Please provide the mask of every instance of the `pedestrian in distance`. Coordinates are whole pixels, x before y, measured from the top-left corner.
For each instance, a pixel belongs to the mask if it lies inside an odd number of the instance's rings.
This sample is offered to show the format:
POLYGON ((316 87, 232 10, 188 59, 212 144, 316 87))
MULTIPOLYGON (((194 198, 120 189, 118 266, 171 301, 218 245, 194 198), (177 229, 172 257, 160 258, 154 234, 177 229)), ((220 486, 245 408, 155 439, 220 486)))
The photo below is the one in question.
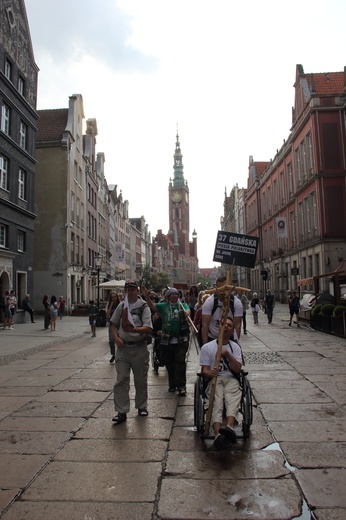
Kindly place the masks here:
POLYGON ((247 332, 246 315, 247 310, 249 310, 249 303, 250 303, 247 297, 245 292, 240 291, 239 295, 238 296, 242 304, 243 308, 243 315, 242 320, 243 328, 243 332, 246 336, 247 332))
POLYGON ((106 322, 108 326, 109 345, 110 349, 111 357, 109 361, 111 363, 113 363, 115 359, 115 342, 111 325, 110 320, 113 314, 120 302, 119 296, 116 292, 112 291, 109 296, 109 297, 105 312, 106 312, 106 322))
POLYGON ((33 323, 36 323, 35 322, 34 318, 36 314, 31 305, 31 299, 30 294, 27 294, 23 300, 22 303, 22 307, 30 316, 32 324, 33 323))
POLYGON ((12 315, 10 307, 10 304, 11 300, 9 295, 8 294, 5 298, 4 317, 4 329, 13 330, 12 323, 12 315))
POLYGON ((299 298, 297 295, 296 291, 293 291, 291 296, 289 299, 289 307, 290 315, 289 326, 293 325, 292 324, 292 319, 295 314, 296 318, 297 327, 300 327, 299 321, 300 303, 299 298))
POLYGON ((89 307, 88 311, 89 321, 91 328, 92 337, 96 337, 96 325, 97 319, 99 312, 98 308, 95 304, 94 300, 90 300, 89 303, 89 307))
POLYGON ((268 321, 268 325, 272 323, 273 314, 273 310, 275 305, 275 298, 273 293, 269 290, 267 290, 264 300, 265 310, 266 308, 266 313, 268 321))
POLYGON ((12 325, 14 322, 14 317, 16 312, 17 306, 17 300, 14 289, 13 291, 12 289, 10 292, 10 309, 12 317, 12 325))
POLYGON ((52 295, 51 297, 49 311, 50 309, 50 325, 51 331, 55 331, 56 329, 56 325, 58 314, 58 306, 57 299, 55 295, 52 295))
POLYGON ((162 329, 160 343, 160 349, 162 353, 162 358, 168 372, 169 386, 169 392, 178 392, 180 396, 186 396, 186 356, 188 349, 190 328, 186 317, 190 315, 190 310, 188 304, 179 300, 179 291, 175 288, 171 288, 166 291, 167 302, 154 303, 149 297, 149 292, 143 284, 142 289, 142 293, 152 311, 158 313, 162 319, 162 329))
POLYGON ((152 333, 152 321, 150 307, 139 295, 139 288, 137 282, 131 280, 125 283, 125 300, 118 305, 110 320, 112 325, 112 330, 116 345, 115 361, 117 377, 114 387, 114 405, 117 415, 112 419, 116 426, 127 420, 127 414, 130 409, 130 375, 132 369, 135 389, 135 407, 138 411, 138 415, 142 417, 148 416, 148 389, 149 351, 147 345, 147 336, 152 333))
POLYGON ((66 303, 63 297, 64 296, 60 296, 58 302, 58 315, 60 320, 62 319, 65 313, 65 307, 66 303))
POLYGON ((194 319, 194 317, 197 305, 198 297, 198 291, 197 286, 193 285, 194 286, 191 286, 189 291, 186 296, 185 301, 188 305, 190 310, 190 315, 192 322, 194 319))
POLYGON ((251 301, 250 306, 253 314, 254 324, 258 324, 258 316, 260 308, 258 294, 257 296, 257 292, 254 292, 251 301))
POLYGON ((49 299, 48 295, 45 294, 43 297, 42 304, 44 308, 44 329, 49 329, 50 323, 50 308, 49 299))
POLYGON ((202 376, 208 383, 206 391, 207 398, 209 398, 211 382, 214 377, 217 377, 213 407, 211 420, 215 435, 214 446, 218 450, 227 448, 229 444, 233 444, 237 442, 236 434, 234 430, 235 422, 235 418, 238 413, 241 397, 241 391, 239 381, 239 376, 242 366, 242 354, 240 346, 234 340, 234 324, 233 319, 228 317, 225 326, 222 341, 222 355, 219 366, 215 366, 215 361, 218 348, 218 340, 213 340, 203 345, 200 354, 200 364, 202 368, 202 376), (226 410, 226 425, 222 427, 224 407, 226 410))

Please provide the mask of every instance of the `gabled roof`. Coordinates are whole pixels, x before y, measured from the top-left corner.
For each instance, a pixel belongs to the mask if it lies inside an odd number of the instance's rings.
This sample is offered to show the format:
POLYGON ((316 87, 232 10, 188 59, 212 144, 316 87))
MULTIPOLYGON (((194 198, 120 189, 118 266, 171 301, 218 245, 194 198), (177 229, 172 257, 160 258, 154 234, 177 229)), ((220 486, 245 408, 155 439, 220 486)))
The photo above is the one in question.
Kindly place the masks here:
POLYGON ((344 72, 329 72, 327 73, 314 73, 306 74, 306 77, 311 93, 318 95, 330 95, 343 94, 345 91, 344 76, 344 72))
POLYGON ((66 129, 68 116, 68 108, 61 109, 56 109, 38 110, 39 118, 37 126, 38 126, 38 130, 36 136, 36 141, 38 142, 61 141, 63 134, 64 130, 66 129))

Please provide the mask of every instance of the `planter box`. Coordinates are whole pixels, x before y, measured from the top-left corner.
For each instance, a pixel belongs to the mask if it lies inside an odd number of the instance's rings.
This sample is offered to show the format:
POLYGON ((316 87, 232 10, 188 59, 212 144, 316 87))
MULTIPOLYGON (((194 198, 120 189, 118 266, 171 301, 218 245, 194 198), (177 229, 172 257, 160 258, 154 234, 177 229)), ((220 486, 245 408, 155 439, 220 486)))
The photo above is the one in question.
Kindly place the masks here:
POLYGON ((338 317, 332 317, 332 329, 333 333, 337 335, 342 337, 346 337, 345 324, 345 314, 344 316, 338 317))
POLYGON ((71 312, 71 316, 83 316, 87 317, 88 315, 88 310, 84 309, 75 309, 71 312))
POLYGON ((317 330, 321 329, 321 317, 320 315, 316 315, 312 316, 310 313, 310 326, 313 328, 317 330))
POLYGON ((321 322, 320 323, 320 330, 328 332, 331 332, 332 330, 332 317, 330 316, 325 316, 321 315, 320 318, 321 322))

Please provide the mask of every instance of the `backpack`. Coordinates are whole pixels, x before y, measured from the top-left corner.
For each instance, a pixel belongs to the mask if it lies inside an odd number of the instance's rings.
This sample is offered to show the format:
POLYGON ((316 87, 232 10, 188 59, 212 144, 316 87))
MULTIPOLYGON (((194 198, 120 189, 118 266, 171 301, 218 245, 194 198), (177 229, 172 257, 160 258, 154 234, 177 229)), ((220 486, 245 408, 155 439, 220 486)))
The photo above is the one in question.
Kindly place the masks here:
MULTIPOLYGON (((142 306, 132 310, 131 315, 137 315, 142 323, 142 317, 144 308, 148 307, 147 303, 144 303, 141 305, 142 306)), ((146 334, 146 341, 147 345, 150 345, 152 342, 152 335, 150 334, 146 334)), ((121 302, 122 307, 121 312, 121 314, 124 308, 124 302, 121 302)), ((152 318, 151 321, 152 323, 152 318)))

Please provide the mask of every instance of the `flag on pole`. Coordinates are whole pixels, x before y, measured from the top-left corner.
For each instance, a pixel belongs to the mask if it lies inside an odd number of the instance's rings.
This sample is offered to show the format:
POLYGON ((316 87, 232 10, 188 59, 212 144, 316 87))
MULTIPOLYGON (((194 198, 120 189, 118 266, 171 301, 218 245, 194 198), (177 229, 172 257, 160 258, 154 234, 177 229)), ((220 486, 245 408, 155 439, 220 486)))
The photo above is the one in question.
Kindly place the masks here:
POLYGON ((288 237, 287 230, 286 221, 286 217, 278 217, 276 218, 277 236, 279 238, 286 238, 288 237))

